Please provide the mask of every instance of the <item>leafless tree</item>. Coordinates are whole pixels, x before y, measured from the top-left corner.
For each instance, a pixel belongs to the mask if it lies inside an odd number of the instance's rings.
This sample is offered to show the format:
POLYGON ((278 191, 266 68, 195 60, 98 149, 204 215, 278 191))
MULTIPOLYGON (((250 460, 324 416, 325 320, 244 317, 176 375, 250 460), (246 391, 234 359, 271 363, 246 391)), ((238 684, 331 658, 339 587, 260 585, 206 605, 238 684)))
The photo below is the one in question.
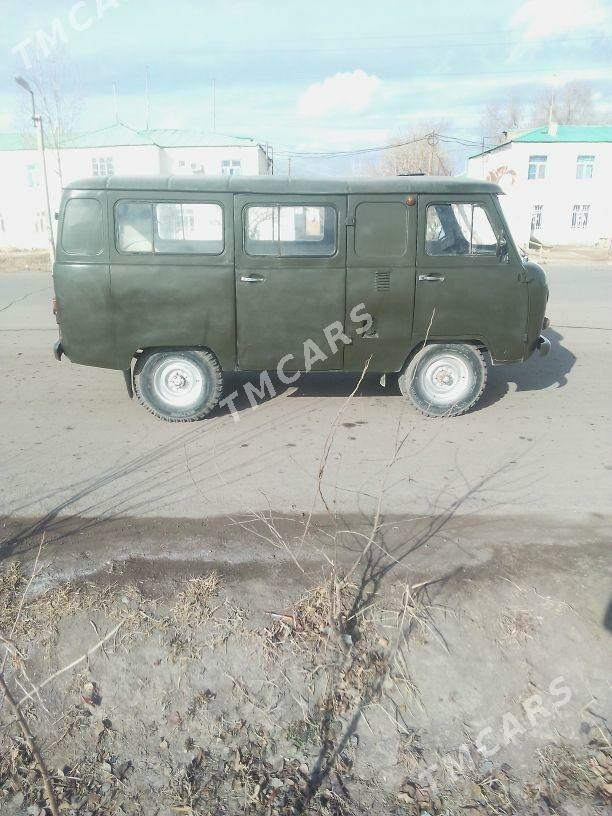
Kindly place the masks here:
POLYGON ((573 81, 559 88, 547 88, 530 101, 511 96, 501 101, 495 101, 488 104, 482 121, 482 134, 488 140, 505 141, 508 133, 546 125, 550 118, 558 124, 591 124, 595 118, 592 86, 586 82, 573 81))
MULTIPOLYGON (((77 86, 76 73, 64 53, 58 51, 47 57, 37 54, 32 54, 32 65, 26 76, 35 94, 37 111, 42 118, 48 148, 54 152, 56 157, 56 170, 61 185, 62 181, 61 154, 60 149, 65 140, 73 134, 78 121, 81 104, 81 97, 77 86)), ((24 107, 24 112, 29 116, 30 107, 24 107)), ((29 105, 29 100, 24 100, 24 106, 29 105)), ((24 123, 28 120, 24 117, 24 123)))
POLYGON ((489 141, 496 141, 501 142, 505 140, 505 134, 510 131, 519 130, 527 126, 527 112, 524 104, 517 96, 511 96, 500 102, 492 102, 487 105, 483 119, 482 126, 483 136, 489 141))
POLYGON ((392 143, 394 147, 384 151, 375 167, 376 175, 389 175, 393 176, 412 173, 420 173, 436 175, 451 175, 451 160, 444 145, 435 134, 447 132, 449 125, 444 120, 436 122, 425 122, 395 138, 392 143))
POLYGON ((533 105, 531 121, 534 126, 545 124, 550 118, 559 124, 588 124, 593 122, 594 116, 593 91, 592 87, 588 82, 574 81, 568 83, 559 89, 548 89, 537 97, 533 105))

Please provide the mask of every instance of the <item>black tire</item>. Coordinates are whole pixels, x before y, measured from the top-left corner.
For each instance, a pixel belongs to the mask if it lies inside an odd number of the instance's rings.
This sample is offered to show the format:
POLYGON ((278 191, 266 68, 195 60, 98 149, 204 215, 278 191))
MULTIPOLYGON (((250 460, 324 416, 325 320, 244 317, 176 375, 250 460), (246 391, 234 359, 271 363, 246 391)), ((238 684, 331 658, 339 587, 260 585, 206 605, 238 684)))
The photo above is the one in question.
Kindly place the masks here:
POLYGON ((134 371, 134 390, 139 401, 144 407, 158 418, 172 422, 188 422, 202 419, 215 408, 221 397, 223 382, 222 372, 216 357, 209 351, 188 349, 170 350, 147 351, 139 358, 134 371))
POLYGON ((430 417, 458 416, 465 413, 476 404, 484 390, 487 378, 487 368, 485 360, 479 349, 472 345, 461 343, 430 344, 419 351, 405 367, 398 379, 401 392, 421 412, 430 417))

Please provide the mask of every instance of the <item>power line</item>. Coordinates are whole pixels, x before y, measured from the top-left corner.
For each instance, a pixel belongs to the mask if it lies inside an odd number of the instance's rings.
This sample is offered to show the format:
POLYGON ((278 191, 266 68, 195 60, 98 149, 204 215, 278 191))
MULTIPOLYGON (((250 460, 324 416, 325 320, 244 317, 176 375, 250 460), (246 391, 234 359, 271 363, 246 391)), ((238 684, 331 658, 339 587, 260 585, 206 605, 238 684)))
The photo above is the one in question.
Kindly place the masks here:
MULTIPOLYGON (((431 131, 421 136, 402 142, 397 142, 371 147, 340 151, 322 151, 314 152, 291 150, 275 150, 275 155, 288 157, 310 159, 348 157, 380 152, 404 147, 424 141, 433 135, 431 131)), ((435 137, 445 142, 460 144, 465 147, 482 147, 483 140, 470 140, 438 133, 436 132, 435 137)), ((494 137, 484 137, 486 142, 495 143, 494 137)))
MULTIPOLYGON (((394 38, 396 43, 390 42, 388 37, 378 36, 368 37, 311 39, 311 42, 331 43, 329 48, 312 47, 304 44, 304 40, 284 40, 285 43, 294 43, 287 47, 274 46, 274 43, 262 44, 258 47, 232 48, 221 42, 203 43, 201 47, 209 51, 221 50, 225 53, 281 54, 310 53, 344 53, 362 50, 401 50, 405 49, 418 50, 424 49, 429 50, 448 48, 464 48, 488 46, 497 48, 506 45, 525 45, 524 37, 499 38, 499 32, 480 32, 487 39, 458 42, 444 42, 445 38, 473 37, 475 33, 465 34, 449 34, 411 39, 394 38), (381 45, 356 45, 347 47, 343 44, 351 40, 355 43, 362 41, 381 41, 381 45), (338 47, 332 44, 337 39, 338 47)), ((600 33, 593 35, 546 39, 546 44, 581 43, 612 39, 612 35, 600 33)))

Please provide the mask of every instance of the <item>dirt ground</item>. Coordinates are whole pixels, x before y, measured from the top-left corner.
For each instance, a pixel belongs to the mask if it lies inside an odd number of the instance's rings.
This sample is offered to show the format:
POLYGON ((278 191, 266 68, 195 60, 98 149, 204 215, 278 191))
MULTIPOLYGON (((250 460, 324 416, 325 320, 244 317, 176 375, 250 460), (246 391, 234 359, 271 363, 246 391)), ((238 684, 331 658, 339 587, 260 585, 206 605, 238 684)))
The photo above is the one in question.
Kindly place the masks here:
POLYGON ((51 272, 51 267, 48 250, 34 250, 0 249, 0 273, 42 272, 51 272))
MULTIPOLYGON (((53 567, 54 549, 43 546, 37 564, 4 563, 0 583, 0 629, 9 658, 5 675, 14 698, 20 700, 47 766, 62 813, 95 814, 392 814, 396 816, 510 814, 581 816, 612 813, 612 749, 610 741, 610 621, 600 615, 609 600, 609 550, 605 539, 557 548, 513 545, 493 549, 486 560, 460 568, 414 569, 411 558, 398 560, 382 525, 373 535, 333 532, 313 522, 304 541, 305 520, 294 531, 272 518, 241 523, 241 534, 269 551, 269 561, 212 568, 206 562, 111 560, 103 571, 63 584, 53 567), (309 545, 320 551, 319 564, 309 557, 309 545)), ((47 815, 40 771, 5 703, 1 716, 0 813, 47 815)), ((404 529, 413 553, 433 545, 435 536, 404 529)))
MULTIPOLYGON (((322 814, 329 816, 603 816, 611 813, 612 623, 608 437, 609 399, 599 371, 610 349, 607 267, 552 268, 554 311, 560 330, 550 355, 510 374, 492 370, 490 399, 483 410, 443 426, 412 416, 403 451, 391 450, 400 398, 372 386, 340 415, 351 387, 312 384, 286 401, 271 401, 257 414, 244 413, 238 430, 228 417, 186 432, 143 418, 106 372, 59 365, 49 352, 56 329, 49 306, 51 291, 38 274, 4 275, 2 364, 11 388, 2 393, 0 560, 0 663, 10 699, 0 691, 0 814, 46 816, 53 813, 34 748, 39 749, 60 814, 171 816, 322 814), (20 703, 33 744, 11 710, 10 700, 20 703), (325 457, 329 479, 319 472, 325 457)), ((37 259, 20 252, 10 270, 33 270, 37 259)))

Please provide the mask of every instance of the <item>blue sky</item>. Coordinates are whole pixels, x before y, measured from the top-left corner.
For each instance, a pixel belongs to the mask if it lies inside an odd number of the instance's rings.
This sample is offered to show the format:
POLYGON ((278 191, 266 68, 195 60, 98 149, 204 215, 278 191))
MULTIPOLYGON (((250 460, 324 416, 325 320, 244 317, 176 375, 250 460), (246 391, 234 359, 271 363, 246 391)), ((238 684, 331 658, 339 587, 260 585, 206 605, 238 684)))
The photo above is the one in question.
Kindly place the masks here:
POLYGON ((3 0, 0 4, 2 27, 0 58, 0 130, 14 130, 22 119, 23 104, 12 76, 28 73, 17 47, 27 56, 41 53, 37 31, 50 35, 56 19, 66 36, 63 47, 81 97, 79 127, 85 131, 113 123, 112 83, 118 83, 120 118, 135 128, 145 126, 144 86, 145 66, 149 65, 151 89, 151 127, 212 128, 212 81, 216 81, 216 127, 219 132, 249 136, 272 143, 278 151, 337 151, 382 144, 431 120, 446 119, 451 135, 479 139, 485 104, 512 95, 526 98, 554 82, 585 78, 593 82, 600 121, 612 123, 612 9, 610 0, 512 0, 503 3, 486 0, 397 1, 295 0, 80 0, 3 0))

